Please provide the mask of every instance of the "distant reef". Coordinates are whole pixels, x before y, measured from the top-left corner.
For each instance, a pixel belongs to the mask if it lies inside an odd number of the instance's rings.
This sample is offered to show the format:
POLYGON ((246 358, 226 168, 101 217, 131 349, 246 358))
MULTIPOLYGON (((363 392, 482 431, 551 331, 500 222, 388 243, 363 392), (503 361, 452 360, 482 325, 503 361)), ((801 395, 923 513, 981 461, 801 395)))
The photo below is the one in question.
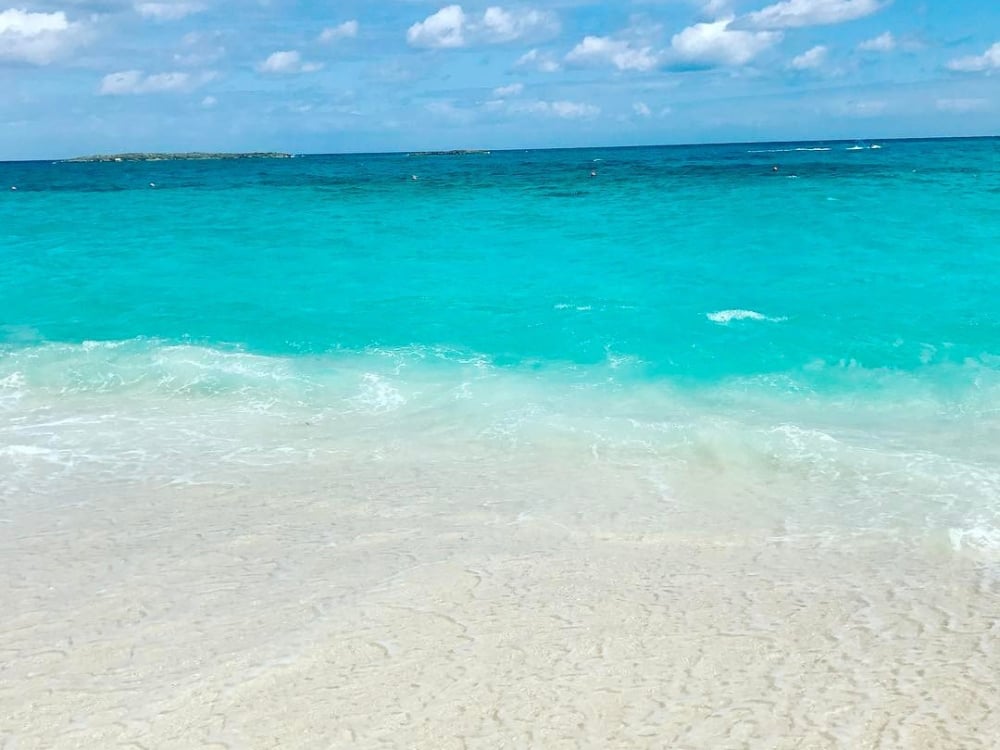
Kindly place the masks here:
POLYGON ((460 149, 458 150, 434 151, 411 152, 408 156, 458 156, 467 155, 488 154, 492 153, 488 150, 460 149))
POLYGON ((291 158, 292 154, 276 152, 220 153, 204 152, 186 152, 182 153, 131 153, 107 154, 76 157, 63 161, 70 162, 140 162, 182 160, 226 160, 249 159, 282 159, 291 158))

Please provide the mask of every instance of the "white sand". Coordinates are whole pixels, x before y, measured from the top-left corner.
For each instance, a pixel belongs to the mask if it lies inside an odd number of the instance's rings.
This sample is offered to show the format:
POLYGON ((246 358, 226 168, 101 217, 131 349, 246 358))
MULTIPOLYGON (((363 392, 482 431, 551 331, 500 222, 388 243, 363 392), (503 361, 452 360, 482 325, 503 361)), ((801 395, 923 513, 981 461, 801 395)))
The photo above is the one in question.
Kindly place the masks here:
POLYGON ((689 523, 685 510, 631 484, 625 472, 566 468, 546 474, 515 467, 449 466, 403 459, 250 473, 232 485, 144 487, 103 477, 34 497, 7 498, 0 522, 0 748, 454 748, 996 748, 1000 731, 1000 562, 986 554, 955 549, 945 530, 814 528, 793 533, 769 523, 689 523))

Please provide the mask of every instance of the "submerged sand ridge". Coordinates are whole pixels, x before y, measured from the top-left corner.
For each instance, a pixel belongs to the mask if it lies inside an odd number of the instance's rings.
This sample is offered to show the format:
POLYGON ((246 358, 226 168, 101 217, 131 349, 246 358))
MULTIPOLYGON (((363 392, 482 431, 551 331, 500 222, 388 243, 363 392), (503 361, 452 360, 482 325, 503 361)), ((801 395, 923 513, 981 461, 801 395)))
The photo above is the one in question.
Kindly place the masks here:
POLYGON ((820 526, 794 531, 766 523, 736 527, 685 525, 681 508, 640 490, 618 466, 532 473, 520 465, 446 465, 426 456, 308 465, 298 475, 261 469, 239 482, 159 486, 108 481, 64 489, 29 506, 8 504, 2 536, 0 651, 4 654, 0 732, 3 748, 137 747, 322 748, 334 747, 990 748, 999 732, 1000 566, 990 553, 955 548, 947 531, 820 526))

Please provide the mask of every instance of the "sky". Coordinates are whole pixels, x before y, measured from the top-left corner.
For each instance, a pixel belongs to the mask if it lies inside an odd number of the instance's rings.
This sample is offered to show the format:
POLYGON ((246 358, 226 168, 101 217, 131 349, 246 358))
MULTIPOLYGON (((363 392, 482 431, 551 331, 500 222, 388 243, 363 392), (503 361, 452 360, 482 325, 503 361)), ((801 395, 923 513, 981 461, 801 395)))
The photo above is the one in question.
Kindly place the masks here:
POLYGON ((277 150, 299 153, 397 151, 464 148, 513 148, 978 135, 1000 134, 1000 0, 510 0, 209 0, 14 0, 0 0, 0 159, 30 159, 129 151, 226 151, 277 150))

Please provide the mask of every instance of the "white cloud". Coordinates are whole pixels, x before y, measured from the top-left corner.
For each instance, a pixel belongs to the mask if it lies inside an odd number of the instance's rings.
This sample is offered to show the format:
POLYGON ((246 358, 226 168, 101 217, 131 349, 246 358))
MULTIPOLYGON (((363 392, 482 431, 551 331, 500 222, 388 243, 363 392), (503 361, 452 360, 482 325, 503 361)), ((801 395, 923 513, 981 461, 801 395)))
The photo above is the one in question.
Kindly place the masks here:
POLYGON ((600 114, 600 108, 594 105, 564 100, 558 101, 550 101, 539 100, 535 101, 511 103, 510 111, 559 117, 565 119, 578 119, 591 118, 600 114))
POLYGON ((15 9, 11 9, 0 12, 0 34, 16 34, 27 37, 37 36, 49 32, 65 31, 69 27, 69 23, 64 12, 44 13, 40 12, 36 13, 15 9))
POLYGON ((463 33, 466 22, 466 17, 461 5, 453 5, 443 8, 423 21, 414 24, 407 30, 407 40, 410 45, 418 47, 441 48, 448 48, 461 47, 465 45, 465 39, 463 33))
POLYGON ((15 9, 0 11, 0 60, 31 63, 37 65, 47 65, 66 54, 85 40, 85 30, 81 24, 70 22, 65 13, 61 11, 50 13, 28 11, 15 9))
POLYGON ((738 66, 749 62, 760 53, 778 42, 782 37, 781 32, 765 31, 755 32, 729 29, 734 19, 730 16, 713 22, 696 24, 685 29, 673 37, 671 43, 672 50, 680 60, 691 63, 738 66))
POLYGON ((551 54, 542 52, 537 49, 532 49, 520 57, 515 63, 515 67, 529 67, 534 68, 541 72, 547 73, 551 73, 559 71, 561 67, 559 63, 551 54))
POLYGON ((835 24, 865 17, 881 9, 884 4, 881 0, 786 0, 766 7, 759 11, 748 14, 747 20, 750 25, 757 28, 775 29, 835 24))
POLYGON ((576 102, 565 100, 550 101, 540 100, 520 100, 506 101, 502 99, 495 99, 484 103, 483 108, 490 112, 504 112, 516 115, 530 115, 561 118, 562 119, 589 119, 598 116, 601 112, 600 107, 588 103, 576 102))
POLYGON ((509 85, 496 88, 492 91, 494 98, 503 99, 519 95, 523 92, 524 86, 520 83, 514 83, 509 85))
POLYGON ((727 12, 730 7, 730 0, 704 0, 699 4, 703 14, 709 17, 716 17, 727 12))
POLYGON ((217 103, 216 97, 210 95, 204 97, 201 103, 201 106, 206 109, 215 107, 217 103))
POLYGON ((633 110, 635 114, 639 116, 649 118, 652 114, 652 113, 648 105, 643 102, 635 102, 633 105, 633 110))
POLYGON ((178 20, 205 10, 205 6, 198 3, 182 2, 141 2, 134 5, 135 11, 145 18, 149 18, 158 21, 167 21, 178 20))
POLYGON ((607 37, 587 36, 566 55, 567 62, 582 64, 608 63, 621 71, 633 70, 638 71, 650 71, 660 64, 660 55, 649 46, 636 46, 626 40, 607 37))
POLYGON ((947 63, 947 68, 954 71, 963 72, 979 72, 1000 69, 1000 42, 996 42, 981 55, 975 56, 968 56, 952 60, 947 63))
POLYGON ((153 93, 184 91, 189 91, 215 78, 215 73, 208 72, 197 75, 184 72, 171 72, 147 75, 138 70, 129 70, 106 75, 102 80, 99 90, 100 95, 133 95, 153 93))
POLYGON ((792 59, 790 67, 797 70, 807 70, 819 68, 825 62, 828 51, 827 47, 822 45, 818 45, 792 59))
POLYGON ((320 35, 319 40, 325 43, 329 43, 340 39, 353 38, 357 36, 359 29, 359 23, 355 20, 350 20, 333 27, 325 28, 320 35))
POLYGON ((488 7, 480 17, 466 14, 461 5, 454 4, 442 8, 422 21, 413 24, 407 31, 407 41, 411 46, 430 48, 457 48, 476 43, 503 43, 534 35, 555 33, 559 27, 558 19, 550 12, 531 9, 508 10, 498 6, 488 7))
POLYGON ((990 109, 990 100, 983 98, 947 98, 943 99, 938 99, 935 104, 937 109, 940 111, 956 113, 965 113, 979 111, 984 111, 990 109))
POLYGON ((183 50, 174 54, 173 59, 176 64, 185 67, 203 67, 213 64, 225 56, 226 52, 225 48, 217 43, 221 35, 192 32, 185 35, 182 39, 183 50))
POLYGON ((257 66, 257 71, 265 73, 290 74, 314 72, 322 69, 322 64, 304 61, 297 50, 276 51, 257 66))
POLYGON ((497 43, 511 41, 533 34, 558 32, 559 26, 558 20, 552 13, 531 9, 520 11, 511 11, 496 6, 487 8, 480 23, 484 34, 489 41, 497 43))
POLYGON ((895 49, 897 43, 895 38, 892 33, 888 31, 878 36, 864 41, 858 45, 858 49, 862 51, 879 52, 889 52, 895 49))
POLYGON ((567 119, 591 118, 600 114, 600 108, 594 105, 569 101, 554 101, 548 103, 550 112, 556 116, 567 119))

